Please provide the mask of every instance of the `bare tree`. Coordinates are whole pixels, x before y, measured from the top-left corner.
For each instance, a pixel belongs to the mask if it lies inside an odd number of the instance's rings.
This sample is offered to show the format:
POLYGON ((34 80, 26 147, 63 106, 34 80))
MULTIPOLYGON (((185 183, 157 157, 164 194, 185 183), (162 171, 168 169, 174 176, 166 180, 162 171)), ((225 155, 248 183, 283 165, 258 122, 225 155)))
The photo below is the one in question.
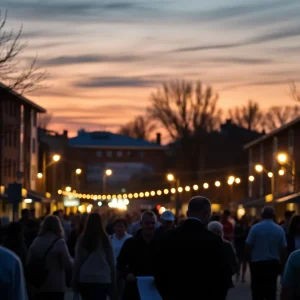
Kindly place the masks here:
POLYGON ((203 132, 209 132, 219 128, 221 112, 217 107, 218 95, 214 92, 210 86, 206 87, 199 81, 194 83, 190 81, 180 80, 174 80, 163 84, 161 88, 158 88, 156 92, 152 94, 150 99, 151 105, 148 109, 148 113, 153 119, 158 121, 167 131, 172 139, 179 139, 192 137, 203 132))
POLYGON ((300 106, 296 105, 294 106, 274 106, 269 109, 268 110, 265 116, 265 120, 264 124, 266 129, 270 131, 282 126, 296 118, 300 116, 300 106))
POLYGON ((261 130, 263 127, 263 120, 264 114, 259 105, 256 101, 249 100, 247 104, 243 106, 237 106, 234 108, 229 110, 229 115, 233 122, 238 125, 247 129, 252 130, 261 130))
POLYGON ((293 100, 296 100, 294 101, 300 102, 300 91, 298 90, 295 82, 291 82, 290 85, 290 94, 293 100))
POLYGON ((118 133, 124 135, 134 138, 148 140, 150 139, 150 136, 156 128, 156 125, 151 121, 149 117, 145 116, 137 116, 134 120, 122 126, 121 127, 118 133))
POLYGON ((38 127, 45 129, 47 129, 49 125, 51 122, 52 118, 52 114, 46 113, 44 114, 40 114, 38 123, 38 127))
POLYGON ((40 70, 37 65, 37 61, 35 57, 32 61, 25 65, 20 62, 20 58, 27 46, 27 44, 20 41, 22 33, 22 26, 16 34, 13 30, 7 31, 5 29, 7 17, 7 12, 1 14, 0 10, 0 80, 8 89, 12 89, 21 94, 31 92, 42 87, 47 74, 46 71, 40 70))

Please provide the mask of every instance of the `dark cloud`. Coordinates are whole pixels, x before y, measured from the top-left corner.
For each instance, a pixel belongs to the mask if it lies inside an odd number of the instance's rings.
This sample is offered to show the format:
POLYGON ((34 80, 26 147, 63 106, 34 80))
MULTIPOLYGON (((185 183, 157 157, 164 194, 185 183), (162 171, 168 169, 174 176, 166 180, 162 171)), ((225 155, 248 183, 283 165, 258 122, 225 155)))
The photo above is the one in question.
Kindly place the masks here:
POLYGON ((212 58, 211 61, 214 62, 224 63, 237 64, 268 64, 273 62, 273 60, 272 59, 256 58, 251 58, 243 57, 245 58, 231 57, 226 57, 224 58, 212 58))
POLYGON ((109 63, 122 62, 120 63, 127 62, 139 61, 145 58, 142 58, 144 57, 129 55, 112 56, 106 55, 90 55, 86 54, 88 55, 72 56, 62 56, 54 58, 48 60, 40 61, 41 66, 56 66, 72 64, 98 63, 99 62, 109 63))
POLYGON ((114 88, 123 87, 147 87, 154 86, 161 82, 154 79, 149 79, 137 77, 94 77, 96 78, 91 78, 86 80, 78 81, 73 84, 75 87, 84 88, 105 88, 116 87, 114 88))
POLYGON ((300 36, 300 26, 296 26, 298 27, 294 27, 284 28, 280 29, 275 32, 273 32, 261 35, 256 37, 250 38, 240 42, 219 44, 205 45, 190 47, 179 48, 171 51, 172 52, 189 52, 200 51, 220 49, 224 49, 235 48, 239 47, 259 44, 276 41, 279 40, 289 38, 300 36))

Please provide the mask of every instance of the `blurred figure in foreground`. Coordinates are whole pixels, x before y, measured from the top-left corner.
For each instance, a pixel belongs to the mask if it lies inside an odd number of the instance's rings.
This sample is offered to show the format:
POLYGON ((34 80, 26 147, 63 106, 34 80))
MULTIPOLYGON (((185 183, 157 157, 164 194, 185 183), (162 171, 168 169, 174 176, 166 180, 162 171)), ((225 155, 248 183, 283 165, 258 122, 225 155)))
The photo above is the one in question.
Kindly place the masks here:
POLYGON ((156 285, 161 295, 164 300, 194 299, 209 300, 224 300, 231 285, 231 278, 232 272, 224 252, 223 240, 218 236, 207 230, 206 226, 210 220, 211 214, 211 205, 209 200, 204 197, 198 196, 190 200, 187 213, 188 219, 180 226, 166 234, 159 246, 155 263, 155 279, 156 285))
POLYGON ((22 264, 19 258, 15 254, 8 250, 0 246, 0 289, 0 297, 4 300, 8 299, 15 300, 26 300, 28 299, 27 295, 25 282, 22 264))
POLYGON ((290 222, 289 228, 288 228, 286 237, 287 241, 287 246, 288 256, 294 251, 300 249, 300 216, 298 215, 294 215, 296 216, 293 216, 290 222))
POLYGON ((265 206, 262 212, 262 221, 253 226, 250 231, 246 241, 246 252, 250 262, 251 279, 252 299, 255 300, 276 300, 277 278, 281 271, 281 265, 284 265, 286 257, 286 249, 287 245, 283 228, 278 225, 273 221, 275 218, 275 213, 274 208, 270 206, 265 206))
POLYGON ((73 278, 73 289, 78 292, 79 292, 83 300, 106 300, 108 295, 113 296, 112 291, 115 291, 115 268, 113 251, 111 243, 109 238, 105 231, 101 216, 97 213, 90 214, 83 234, 79 239, 76 247, 75 256, 75 260, 73 278))
POLYGON ((3 246, 7 248, 16 254, 20 259, 24 267, 26 265, 27 259, 28 250, 25 244, 23 226, 21 223, 17 222, 12 222, 7 226, 6 235, 3 242, 3 246))

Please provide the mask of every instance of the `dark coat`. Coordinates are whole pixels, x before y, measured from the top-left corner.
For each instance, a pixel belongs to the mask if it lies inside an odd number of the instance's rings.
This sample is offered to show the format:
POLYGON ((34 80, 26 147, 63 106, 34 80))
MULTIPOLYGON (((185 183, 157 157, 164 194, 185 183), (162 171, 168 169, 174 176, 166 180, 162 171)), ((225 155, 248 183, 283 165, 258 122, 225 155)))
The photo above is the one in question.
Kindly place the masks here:
POLYGON ((232 274, 231 267, 225 253, 222 239, 218 236, 210 232, 206 228, 200 221, 193 219, 187 219, 183 225, 169 232, 161 242, 155 263, 155 279, 156 285, 163 299, 172 300, 182 299, 221 300, 225 299, 227 292, 231 285, 231 278, 232 274))

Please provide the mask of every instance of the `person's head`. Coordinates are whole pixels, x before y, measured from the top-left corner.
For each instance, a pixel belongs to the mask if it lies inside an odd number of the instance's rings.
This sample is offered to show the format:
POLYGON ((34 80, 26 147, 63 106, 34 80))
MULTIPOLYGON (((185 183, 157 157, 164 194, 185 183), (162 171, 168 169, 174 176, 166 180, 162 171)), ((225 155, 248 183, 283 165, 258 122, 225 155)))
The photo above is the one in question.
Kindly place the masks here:
POLYGON ((171 230, 174 226, 175 221, 175 217, 174 215, 171 211, 167 210, 166 211, 162 213, 160 218, 161 222, 162 225, 165 231, 171 230))
POLYGON ((293 216, 295 212, 296 211, 292 211, 288 210, 289 211, 285 211, 285 220, 290 221, 290 220, 293 216))
POLYGON ((289 229, 289 233, 293 235, 293 236, 300 235, 300 215, 296 215, 294 216, 293 216, 290 222, 289 229))
POLYGON ((28 220, 30 215, 29 210, 27 209, 22 209, 21 212, 21 218, 25 220, 28 220))
POLYGON ((58 217, 54 215, 49 215, 51 216, 47 216, 43 222, 42 222, 40 230, 38 235, 41 236, 48 233, 51 233, 57 236, 58 237, 62 237, 64 236, 64 232, 60 221, 58 217))
POLYGON ((53 215, 56 216, 61 220, 63 219, 63 211, 61 210, 57 210, 53 212, 53 215))
POLYGON ((223 226, 220 222, 216 221, 213 221, 208 224, 208 230, 221 237, 222 239, 224 234, 223 230, 223 226))
POLYGON ((224 210, 222 217, 223 220, 228 220, 228 219, 230 216, 230 211, 228 210, 224 210))
POLYGON ((143 235, 147 236, 151 236, 153 235, 155 231, 155 227, 157 220, 156 215, 151 211, 146 211, 142 213, 140 222, 141 228, 143 235))
POLYGON ((206 198, 201 196, 197 196, 195 197, 194 197, 189 201, 187 215, 190 219, 191 217, 198 218, 203 224, 207 224, 209 222, 211 215, 211 205, 210 201, 206 198))
POLYGON ((273 207, 271 206, 265 206, 262 211, 262 219, 267 219, 274 220, 275 216, 275 211, 273 207))
POLYGON ((21 223, 17 222, 11 222, 7 227, 6 232, 6 236, 8 239, 12 239, 17 240, 21 238, 23 238, 23 225, 21 223))
POLYGON ((81 235, 83 232, 86 226, 89 215, 86 213, 82 213, 84 214, 80 215, 80 218, 78 226, 78 235, 81 235))
POLYGON ((82 241, 81 241, 84 248, 89 252, 91 252, 97 248, 99 244, 100 244, 106 247, 108 246, 109 242, 107 235, 104 228, 101 216, 97 213, 93 213, 89 215, 86 226, 83 233, 82 237, 82 241))
POLYGON ((127 223, 125 219, 121 218, 114 220, 114 227, 115 231, 118 236, 121 236, 125 234, 127 229, 127 223))

